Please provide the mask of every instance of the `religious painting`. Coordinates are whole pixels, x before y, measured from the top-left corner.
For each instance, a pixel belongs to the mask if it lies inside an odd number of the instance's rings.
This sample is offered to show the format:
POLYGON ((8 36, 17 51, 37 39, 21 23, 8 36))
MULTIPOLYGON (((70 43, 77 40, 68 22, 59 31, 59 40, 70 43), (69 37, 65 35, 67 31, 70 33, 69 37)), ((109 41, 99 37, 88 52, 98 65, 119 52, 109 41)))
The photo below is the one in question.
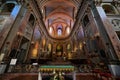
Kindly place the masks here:
POLYGON ((61 57, 63 52, 63 46, 61 45, 57 45, 56 48, 56 52, 58 57, 61 57))

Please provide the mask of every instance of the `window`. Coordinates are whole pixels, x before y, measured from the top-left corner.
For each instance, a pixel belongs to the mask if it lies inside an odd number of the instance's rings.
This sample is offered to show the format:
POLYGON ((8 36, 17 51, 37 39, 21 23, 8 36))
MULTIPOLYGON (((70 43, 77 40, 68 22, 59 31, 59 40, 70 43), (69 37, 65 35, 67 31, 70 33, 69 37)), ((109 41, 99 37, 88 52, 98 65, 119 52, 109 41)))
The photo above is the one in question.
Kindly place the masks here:
POLYGON ((83 23, 85 27, 89 22, 89 19, 87 15, 83 18, 83 23))
POLYGON ((62 34, 62 25, 60 24, 58 24, 57 28, 57 32, 58 36, 61 36, 62 34))
POLYGON ((60 28, 58 28, 58 36, 61 36, 62 34, 62 29, 60 28))
POLYGON ((35 19, 33 15, 31 14, 29 19, 29 23, 33 26, 35 21, 35 19))

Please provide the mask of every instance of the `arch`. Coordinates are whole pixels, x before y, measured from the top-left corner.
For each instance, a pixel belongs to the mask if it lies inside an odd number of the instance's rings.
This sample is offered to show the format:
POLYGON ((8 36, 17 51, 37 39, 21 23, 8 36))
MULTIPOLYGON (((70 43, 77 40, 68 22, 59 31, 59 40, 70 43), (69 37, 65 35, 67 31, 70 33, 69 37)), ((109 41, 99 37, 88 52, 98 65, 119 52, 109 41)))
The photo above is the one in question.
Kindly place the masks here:
POLYGON ((67 13, 59 12, 53 12, 55 13, 51 13, 47 16, 46 21, 51 18, 53 17, 57 17, 58 18, 62 16, 62 19, 71 19, 69 20, 73 21, 73 18, 69 15, 67 13), (58 14, 59 14, 59 15, 58 16, 58 14))
POLYGON ((106 14, 118 14, 118 11, 117 10, 113 5, 109 4, 103 4, 102 7, 104 10, 106 14))
POLYGON ((55 19, 54 18, 53 22, 59 22, 57 21, 62 22, 66 22, 66 18, 59 17, 55 19))
POLYGON ((48 26, 58 25, 58 24, 62 24, 64 27, 66 26, 69 26, 69 24, 66 23, 66 22, 61 22, 61 21, 60 22, 54 22, 48 26), (64 25, 66 25, 64 26, 64 25))
MULTIPOLYGON (((59 1, 59 3, 66 3, 67 6, 72 6, 76 8, 77 8, 77 4, 76 6, 73 2, 65 0, 61 0, 63 1, 59 1)), ((54 5, 54 2, 55 4, 57 0, 52 0, 54 1, 48 1, 42 4, 41 5, 42 8, 47 5, 50 5, 48 6, 53 5, 54 5)))
POLYGON ((58 24, 57 27, 57 35, 60 36, 61 36, 63 31, 62 30, 63 26, 60 24, 58 24))
POLYGON ((7 3, 3 4, 1 12, 12 12, 13 8, 15 7, 15 3, 10 2, 12 3, 7 3))
POLYGON ((34 18, 33 14, 31 14, 28 21, 29 21, 29 23, 33 26, 35 22, 35 16, 34 18))
POLYGON ((62 28, 58 28, 57 31, 58 36, 61 36, 62 34, 62 28))

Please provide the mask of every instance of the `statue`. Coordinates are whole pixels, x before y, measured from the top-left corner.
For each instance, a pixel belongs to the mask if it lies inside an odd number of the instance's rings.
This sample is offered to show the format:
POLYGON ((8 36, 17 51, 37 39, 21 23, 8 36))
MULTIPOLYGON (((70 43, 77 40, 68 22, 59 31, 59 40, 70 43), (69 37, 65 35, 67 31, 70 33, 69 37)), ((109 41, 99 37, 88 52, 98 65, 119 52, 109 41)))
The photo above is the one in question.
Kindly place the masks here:
POLYGON ((59 73, 55 73, 54 76, 49 80, 65 80, 64 77, 60 71, 59 73))

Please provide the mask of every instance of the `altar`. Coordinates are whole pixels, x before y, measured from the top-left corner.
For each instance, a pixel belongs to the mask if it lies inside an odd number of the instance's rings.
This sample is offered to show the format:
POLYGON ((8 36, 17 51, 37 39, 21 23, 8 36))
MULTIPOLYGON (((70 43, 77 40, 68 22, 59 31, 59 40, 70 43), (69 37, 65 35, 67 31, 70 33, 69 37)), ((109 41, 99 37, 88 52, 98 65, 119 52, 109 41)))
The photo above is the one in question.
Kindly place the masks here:
POLYGON ((44 66, 40 66, 39 69, 40 72, 51 72, 55 71, 60 72, 58 71, 65 72, 73 72, 74 70, 74 66, 68 65, 42 65, 44 66))

